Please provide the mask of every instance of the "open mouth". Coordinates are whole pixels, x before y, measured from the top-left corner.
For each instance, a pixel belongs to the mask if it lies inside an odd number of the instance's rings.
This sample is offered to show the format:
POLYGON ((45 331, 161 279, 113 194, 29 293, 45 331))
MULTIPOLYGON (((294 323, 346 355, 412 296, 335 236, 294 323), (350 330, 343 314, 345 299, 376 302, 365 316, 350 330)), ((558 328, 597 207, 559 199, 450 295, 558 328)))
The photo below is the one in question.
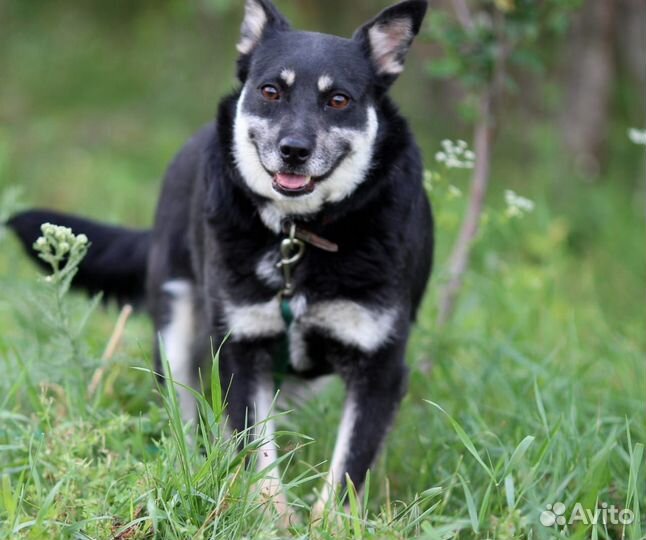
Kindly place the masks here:
POLYGON ((273 188, 280 193, 289 196, 295 196, 312 192, 315 187, 315 182, 313 178, 309 176, 278 172, 273 177, 273 188))

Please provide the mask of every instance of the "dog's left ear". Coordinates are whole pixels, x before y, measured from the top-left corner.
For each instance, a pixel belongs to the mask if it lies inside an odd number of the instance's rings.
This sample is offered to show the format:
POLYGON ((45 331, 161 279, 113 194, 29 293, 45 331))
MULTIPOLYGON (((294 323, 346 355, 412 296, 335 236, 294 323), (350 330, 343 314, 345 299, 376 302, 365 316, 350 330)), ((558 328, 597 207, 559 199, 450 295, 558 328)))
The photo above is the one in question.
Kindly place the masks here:
POLYGON ((244 18, 241 27, 239 40, 237 45, 237 49, 240 54, 238 61, 238 77, 242 82, 246 78, 250 56, 259 43, 272 31, 282 31, 289 30, 290 26, 286 19, 273 4, 270 0, 246 0, 244 18))
POLYGON ((377 75, 381 78, 384 87, 388 87, 403 70, 406 55, 414 38, 418 33, 427 10, 428 4, 426 0, 406 0, 383 11, 373 19, 358 29, 352 38, 359 42, 372 62, 377 75))

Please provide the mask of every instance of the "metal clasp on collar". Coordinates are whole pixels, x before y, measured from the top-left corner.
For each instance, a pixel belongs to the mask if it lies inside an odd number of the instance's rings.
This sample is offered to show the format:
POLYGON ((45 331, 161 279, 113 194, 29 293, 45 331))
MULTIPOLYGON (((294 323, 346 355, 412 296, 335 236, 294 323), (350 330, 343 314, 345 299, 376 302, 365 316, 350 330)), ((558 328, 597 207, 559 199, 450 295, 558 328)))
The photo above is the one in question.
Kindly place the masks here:
POLYGON ((289 227, 289 234, 287 238, 283 239, 280 246, 281 260, 276 266, 282 270, 284 284, 281 293, 281 297, 289 297, 293 294, 294 290, 292 278, 292 271, 294 267, 303 257, 305 249, 305 243, 296 237, 296 225, 292 222, 289 227))

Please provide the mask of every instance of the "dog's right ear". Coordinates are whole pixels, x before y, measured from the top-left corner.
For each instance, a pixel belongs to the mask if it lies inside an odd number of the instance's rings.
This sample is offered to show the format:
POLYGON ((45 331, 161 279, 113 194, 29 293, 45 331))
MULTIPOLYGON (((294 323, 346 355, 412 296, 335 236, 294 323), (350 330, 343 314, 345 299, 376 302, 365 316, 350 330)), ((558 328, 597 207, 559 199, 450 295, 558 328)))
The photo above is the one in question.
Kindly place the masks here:
POLYGON ((246 79, 251 55, 257 46, 270 32, 289 30, 290 26, 287 20, 277 9, 270 0, 246 0, 244 18, 241 26, 240 37, 237 46, 240 56, 238 60, 238 77, 242 82, 246 79))

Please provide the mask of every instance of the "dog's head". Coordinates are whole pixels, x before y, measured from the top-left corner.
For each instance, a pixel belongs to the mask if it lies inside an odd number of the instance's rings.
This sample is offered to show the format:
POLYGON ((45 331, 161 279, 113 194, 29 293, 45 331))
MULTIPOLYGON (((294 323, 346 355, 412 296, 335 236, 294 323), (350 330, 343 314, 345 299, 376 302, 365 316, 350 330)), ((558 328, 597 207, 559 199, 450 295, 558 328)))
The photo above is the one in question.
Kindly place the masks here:
POLYGON ((239 44, 238 74, 243 86, 237 107, 234 130, 234 152, 238 168, 248 187, 282 215, 302 215, 317 212, 323 204, 337 202, 349 196, 365 178, 371 163, 373 148, 379 127, 375 103, 402 71, 406 53, 419 29, 427 7, 426 0, 408 0, 387 9, 357 30, 351 39, 310 32, 295 31, 269 0, 247 0, 239 44))

